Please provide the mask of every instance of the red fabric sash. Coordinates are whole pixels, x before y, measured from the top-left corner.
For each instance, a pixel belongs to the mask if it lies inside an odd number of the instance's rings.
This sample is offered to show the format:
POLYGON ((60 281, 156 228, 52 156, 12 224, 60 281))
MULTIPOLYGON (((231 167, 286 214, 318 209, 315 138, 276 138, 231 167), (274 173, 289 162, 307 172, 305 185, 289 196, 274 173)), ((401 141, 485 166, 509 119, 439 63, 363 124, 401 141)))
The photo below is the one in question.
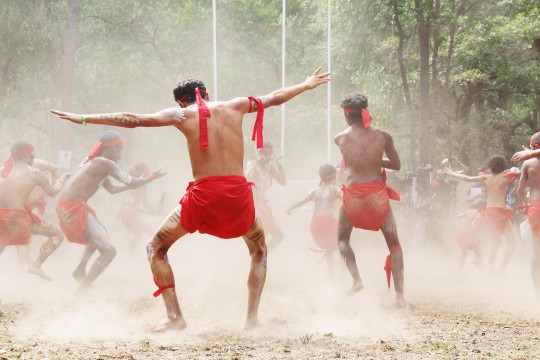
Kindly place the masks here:
POLYGON ((121 138, 119 138, 111 140, 104 142, 97 142, 92 149, 90 153, 83 162, 83 164, 85 164, 93 159, 101 153, 104 148, 115 146, 124 144, 123 143, 123 141, 121 138))
MULTIPOLYGON (((400 200, 400 196, 395 190, 388 186, 383 182, 369 182, 365 183, 354 184, 347 186, 343 185, 340 187, 343 192, 343 209, 348 219, 354 227, 367 230, 378 231, 384 222, 390 209, 389 199, 400 200)), ((385 174, 382 178, 385 179, 385 174)))
POLYGON ((387 280, 388 290, 390 290, 391 276, 392 265, 391 260, 392 253, 398 251, 402 252, 402 249, 399 247, 393 247, 390 249, 390 253, 386 258, 384 269, 386 272, 386 276, 387 280))
POLYGON ((477 228, 481 227, 486 226, 488 230, 492 233, 496 235, 501 235, 503 234, 508 223, 513 224, 513 211, 499 207, 486 207, 482 212, 480 216, 476 221, 474 225, 477 228))
POLYGON ((264 111, 264 107, 260 98, 253 97, 252 95, 247 98, 250 100, 250 108, 248 112, 251 112, 252 108, 252 101, 257 102, 257 115, 253 130, 251 141, 256 141, 256 145, 257 149, 261 149, 264 145, 263 134, 263 125, 264 111))
POLYGON ((200 143, 203 150, 206 150, 208 147, 208 135, 207 118, 211 116, 211 113, 201 95, 201 92, 198 87, 195 90, 196 104, 197 102, 199 116, 200 138, 200 143))
POLYGON ((0 209, 0 246, 19 245, 27 245, 31 239, 32 229, 32 223, 41 224, 43 220, 38 216, 34 214, 28 209, 0 209))
POLYGON ((514 172, 508 172, 506 175, 509 182, 511 182, 515 181, 515 180, 518 176, 518 174, 514 172))
POLYGON ((60 226, 68 241, 84 245, 88 244, 85 234, 88 218, 88 214, 91 213, 95 216, 95 210, 91 207, 83 200, 79 199, 80 200, 60 200, 57 204, 56 208, 60 226))
POLYGON ((530 145, 533 149, 537 149, 540 148, 540 144, 532 140, 530 141, 530 145))
MULTIPOLYGON (((365 128, 369 127, 372 121, 372 118, 369 112, 366 108, 362 108, 361 110, 361 114, 363 122, 365 128)), ((346 115, 350 113, 350 112, 357 111, 356 109, 348 108, 343 108, 345 116, 346 115)))
POLYGON ((536 237, 540 237, 540 200, 537 200, 532 203, 528 205, 519 208, 525 208, 525 214, 527 215, 531 231, 536 237))
POLYGON ((157 281, 157 279, 154 275, 154 281, 155 285, 159 288, 153 294, 154 297, 157 297, 161 295, 164 290, 169 289, 173 289, 175 288, 175 284, 173 283, 166 285, 162 286, 161 287, 157 281))
POLYGON ((181 225, 190 233, 197 231, 226 239, 240 237, 248 231, 255 221, 255 211, 251 187, 255 184, 247 181, 243 176, 232 175, 230 176, 214 176, 206 177, 195 182, 190 182, 183 197, 180 201, 181 206, 181 225))
POLYGON ((320 248, 327 251, 331 251, 338 250, 338 243, 337 234, 338 224, 337 220, 329 216, 325 215, 312 216, 310 227, 310 231, 315 242, 320 248))
MULTIPOLYGON (((4 165, 1 173, 1 177, 7 177, 10 173, 14 165, 14 158, 13 156, 9 156, 7 160, 4 163, 4 165)), ((34 151, 34 147, 31 145, 29 145, 23 149, 17 154, 15 155, 20 156, 26 156, 32 154, 34 151)))

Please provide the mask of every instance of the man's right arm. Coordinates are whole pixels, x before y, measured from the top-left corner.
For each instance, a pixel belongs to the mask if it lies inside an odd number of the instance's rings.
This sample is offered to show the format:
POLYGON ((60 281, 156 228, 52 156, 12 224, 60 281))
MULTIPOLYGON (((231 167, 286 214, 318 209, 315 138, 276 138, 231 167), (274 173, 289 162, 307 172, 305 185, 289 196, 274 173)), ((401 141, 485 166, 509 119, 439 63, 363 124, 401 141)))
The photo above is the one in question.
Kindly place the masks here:
POLYGON ((523 165, 521 170, 521 174, 518 185, 517 190, 517 194, 519 198, 520 198, 522 202, 526 202, 527 201, 525 193, 525 189, 528 179, 528 168, 529 162, 526 161, 523 165))
POLYGON ((151 127, 178 126, 185 118, 184 111, 182 108, 172 107, 153 114, 115 113, 93 114, 77 114, 55 110, 51 110, 52 113, 57 115, 61 118, 78 124, 89 123, 129 128, 142 127, 151 127))

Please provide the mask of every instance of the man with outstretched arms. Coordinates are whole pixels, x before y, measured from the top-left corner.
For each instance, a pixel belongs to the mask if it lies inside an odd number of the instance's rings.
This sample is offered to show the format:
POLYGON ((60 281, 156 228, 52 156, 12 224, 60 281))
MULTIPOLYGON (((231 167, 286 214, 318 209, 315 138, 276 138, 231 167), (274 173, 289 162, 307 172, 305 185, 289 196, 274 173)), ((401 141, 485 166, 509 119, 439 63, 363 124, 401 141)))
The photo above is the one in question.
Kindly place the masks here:
POLYGON ((346 121, 349 127, 335 137, 335 142, 339 147, 348 170, 348 174, 345 184, 341 187, 343 191, 343 205, 340 212, 338 227, 338 246, 353 279, 353 284, 348 294, 352 295, 362 290, 363 284, 359 274, 354 252, 350 244, 350 238, 353 227, 375 231, 381 230, 383 234, 390 253, 387 257, 385 265, 388 287, 390 287, 390 279, 393 274, 397 306, 402 307, 407 306, 404 296, 404 274, 403 255, 393 214, 389 203, 389 199, 399 200, 399 194, 385 184, 386 174, 382 168, 400 170, 400 159, 394 146, 392 136, 385 131, 371 125, 371 116, 367 110, 368 100, 365 95, 355 92, 344 97, 341 103, 346 121))
POLYGON ((43 263, 58 247, 63 239, 63 235, 58 226, 33 213, 31 207, 33 190, 38 187, 47 195, 53 197, 60 191, 69 174, 65 174, 56 181, 53 186, 50 182, 47 173, 34 166, 34 147, 29 142, 22 140, 14 143, 11 148, 11 154, 2 167, 0 177, 0 254, 7 245, 28 246, 32 234, 47 236, 47 240, 40 249, 40 254, 34 263, 29 267, 28 271, 47 280, 52 279, 43 272, 41 267, 43 263))
POLYGON ((210 102, 206 88, 201 81, 190 79, 179 83, 173 92, 175 100, 182 108, 171 108, 152 114, 115 113, 111 114, 81 115, 52 110, 62 118, 79 124, 83 122, 128 127, 150 127, 173 126, 183 133, 187 140, 194 181, 190 183, 180 203, 165 220, 147 247, 152 272, 158 289, 153 296, 163 295, 168 317, 155 330, 180 329, 187 327, 181 311, 175 289, 174 276, 167 257, 167 251, 181 236, 197 231, 225 238, 243 237, 250 252, 251 264, 248 280, 248 308, 245 328, 256 326, 258 307, 266 275, 266 248, 263 228, 255 216, 251 184, 244 179, 243 166, 244 149, 242 131, 243 116, 247 113, 258 112, 252 139, 256 139, 258 148, 263 147, 262 126, 264 108, 280 105, 300 94, 329 81, 329 74, 319 74, 320 67, 302 83, 275 91, 261 98, 241 97, 226 101, 210 102))
POLYGON ((506 207, 506 197, 509 185, 512 184, 518 175, 507 170, 505 160, 502 156, 494 156, 489 159, 488 165, 490 172, 486 174, 475 176, 468 176, 456 173, 447 167, 445 170, 451 177, 468 182, 482 183, 486 186, 487 196, 487 202, 486 207, 481 213, 479 217, 474 224, 474 229, 486 229, 491 236, 492 249, 490 254, 489 265, 490 269, 493 269, 502 235, 507 240, 507 246, 502 260, 501 269, 505 270, 517 245, 517 235, 515 232, 513 224, 513 211, 506 207))
POLYGON ((113 194, 139 187, 165 175, 159 170, 142 177, 134 178, 125 173, 116 163, 120 160, 123 147, 123 139, 118 132, 111 130, 106 130, 82 164, 73 172, 60 194, 56 209, 61 227, 68 241, 86 246, 81 261, 73 273, 74 278, 80 285, 78 292, 83 293, 112 261, 116 255, 116 251, 104 226, 98 220, 94 209, 86 203, 95 193, 101 187, 113 194), (87 273, 86 269, 88 262, 97 249, 99 256, 87 273), (113 183, 111 177, 122 184, 113 183))
MULTIPOLYGON (((527 160, 523 164, 517 192, 519 197, 524 203, 528 204, 525 211, 528 217, 532 235, 532 259, 531 274, 537 298, 540 299, 540 160, 534 156, 527 160), (528 200, 525 191, 527 183, 530 187, 530 192, 528 200)), ((540 132, 533 134, 530 143, 532 151, 536 151, 540 150, 540 132)))

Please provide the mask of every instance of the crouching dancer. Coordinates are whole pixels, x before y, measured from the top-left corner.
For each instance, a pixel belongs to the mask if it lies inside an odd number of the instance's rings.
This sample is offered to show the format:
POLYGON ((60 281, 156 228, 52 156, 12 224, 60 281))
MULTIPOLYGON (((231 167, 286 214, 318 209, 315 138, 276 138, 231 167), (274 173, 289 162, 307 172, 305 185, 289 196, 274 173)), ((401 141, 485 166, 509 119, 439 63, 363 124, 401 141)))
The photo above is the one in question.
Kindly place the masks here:
POLYGON ((245 97, 224 101, 209 102, 209 97, 205 85, 200 81, 191 79, 181 82, 173 91, 175 100, 181 108, 169 108, 154 114, 141 114, 123 113, 92 115, 80 115, 53 110, 59 117, 79 124, 83 122, 128 127, 150 127, 173 126, 183 133, 187 140, 194 181, 189 184, 186 193, 178 205, 163 223, 147 247, 152 272, 158 289, 153 296, 163 295, 168 318, 155 330, 182 329, 187 326, 181 311, 175 289, 174 277, 167 255, 168 249, 182 236, 197 231, 223 238, 232 238, 243 236, 251 256, 251 265, 248 280, 248 308, 245 328, 256 326, 258 307, 266 276, 266 258, 267 252, 263 230, 260 221, 256 219, 251 184, 244 178, 243 167, 244 150, 242 132, 242 123, 244 114, 257 111, 253 139, 257 138, 257 147, 263 147, 262 126, 264 108, 280 105, 300 94, 329 81, 328 74, 319 75, 320 68, 302 83, 275 91, 261 98, 245 97))
POLYGON ((73 273, 74 278, 80 285, 78 292, 83 293, 112 261, 116 255, 116 250, 112 244, 105 228, 98 220, 94 209, 86 203, 95 193, 101 187, 113 194, 139 187, 165 175, 158 170, 143 177, 133 178, 120 169, 117 163, 120 159, 123 148, 123 139, 118 132, 111 130, 106 130, 88 156, 68 180, 60 194, 56 209, 61 227, 68 241, 86 246, 81 261, 73 273), (86 270, 88 262, 97 249, 99 255, 88 272, 86 270), (122 184, 114 184, 109 177, 113 178, 122 184))

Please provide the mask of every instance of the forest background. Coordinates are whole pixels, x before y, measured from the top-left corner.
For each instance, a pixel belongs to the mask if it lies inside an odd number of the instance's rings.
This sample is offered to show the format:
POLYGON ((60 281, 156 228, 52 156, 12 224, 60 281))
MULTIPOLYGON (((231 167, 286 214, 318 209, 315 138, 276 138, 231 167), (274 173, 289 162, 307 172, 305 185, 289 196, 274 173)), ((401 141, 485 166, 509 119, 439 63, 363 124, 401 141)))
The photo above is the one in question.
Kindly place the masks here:
MULTIPOLYGON (((286 0, 286 86, 300 82, 317 67, 328 68, 328 13, 331 12, 331 126, 327 127, 327 91, 319 89, 287 104, 283 140, 280 125, 281 109, 268 109, 265 121, 265 136, 277 144, 284 144, 286 166, 291 178, 301 178, 306 160, 312 168, 328 161, 328 139, 346 127, 339 105, 342 95, 354 91, 367 93, 374 124, 387 130, 394 136, 405 170, 413 171, 422 164, 436 164, 450 155, 458 156, 465 164, 480 167, 490 155, 501 154, 508 158, 540 128, 540 8, 538 0, 378 0, 286 0)), ((182 79, 197 78, 203 81, 213 97, 213 9, 211 0, 164 1, 160 0, 3 0, 0 4, 0 153, 7 157, 12 141, 23 138, 35 143, 40 157, 56 160, 60 150, 73 151, 74 162, 83 159, 103 129, 98 126, 79 127, 59 121, 48 113, 51 108, 81 113, 126 111, 148 113, 175 106, 171 89, 182 79)), ((282 86, 282 0, 216 0, 218 100, 225 100, 238 96, 263 95, 282 86)), ((187 151, 168 139, 169 133, 126 130, 127 161, 135 162, 138 149, 161 155, 172 152, 187 156, 187 151)), ((338 148, 332 145, 330 161, 336 164, 340 159, 338 148)), ((253 123, 246 120, 246 145, 253 123)))

